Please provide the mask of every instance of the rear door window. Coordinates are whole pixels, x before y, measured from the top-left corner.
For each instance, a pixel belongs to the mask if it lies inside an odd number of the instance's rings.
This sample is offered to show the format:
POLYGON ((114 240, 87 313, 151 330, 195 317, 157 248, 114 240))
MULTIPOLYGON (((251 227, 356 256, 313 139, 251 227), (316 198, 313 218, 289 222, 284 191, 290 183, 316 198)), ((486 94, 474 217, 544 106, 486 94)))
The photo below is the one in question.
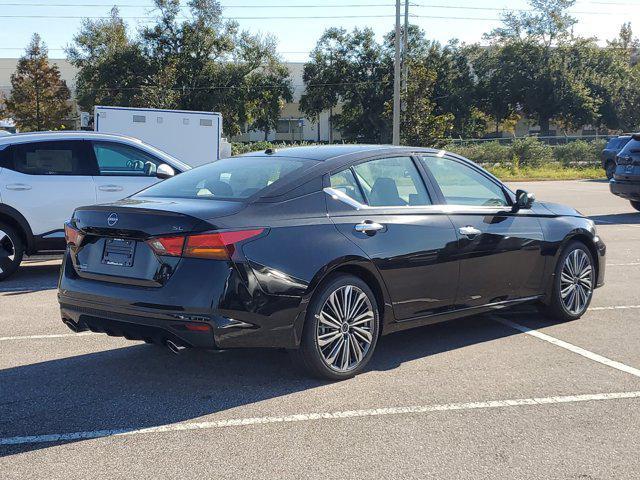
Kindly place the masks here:
POLYGON ((425 186, 420 174, 410 157, 392 157, 368 161, 354 166, 353 168, 369 205, 377 207, 388 206, 413 206, 430 205, 431 202, 425 186))
POLYGON ((330 176, 330 184, 331 188, 342 192, 351 198, 362 204, 366 203, 353 173, 350 169, 347 169, 330 176))
POLYGON ((13 169, 21 173, 32 175, 63 175, 67 176, 84 175, 93 175, 96 170, 94 162, 87 148, 86 142, 79 140, 75 141, 54 141, 19 144, 13 146, 13 169))
POLYGON ((287 176, 296 171, 317 163, 311 160, 283 157, 231 157, 207 164, 191 170, 157 184, 143 191, 140 195, 156 197, 210 199, 241 200, 258 193, 270 186, 280 182, 287 176))

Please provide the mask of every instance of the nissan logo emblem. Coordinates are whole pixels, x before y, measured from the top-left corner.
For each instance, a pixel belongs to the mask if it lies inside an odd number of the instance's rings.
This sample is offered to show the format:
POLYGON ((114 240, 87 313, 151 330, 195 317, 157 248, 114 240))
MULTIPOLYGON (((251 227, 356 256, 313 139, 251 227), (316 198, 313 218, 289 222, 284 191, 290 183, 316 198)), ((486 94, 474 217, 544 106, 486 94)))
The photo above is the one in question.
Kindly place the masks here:
POLYGON ((108 226, 112 227, 113 226, 118 222, 118 216, 116 213, 112 213, 108 216, 107 221, 108 226))

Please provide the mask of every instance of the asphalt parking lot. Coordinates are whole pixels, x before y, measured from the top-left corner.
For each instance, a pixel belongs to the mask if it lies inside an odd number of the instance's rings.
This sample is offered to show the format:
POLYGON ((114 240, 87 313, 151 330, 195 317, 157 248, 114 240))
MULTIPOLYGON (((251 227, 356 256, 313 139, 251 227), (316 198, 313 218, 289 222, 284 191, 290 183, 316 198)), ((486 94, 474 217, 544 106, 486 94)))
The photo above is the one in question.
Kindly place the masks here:
POLYGON ((640 215, 625 201, 611 195, 604 181, 513 184, 536 193, 538 198, 572 205, 595 220, 608 248, 606 286, 596 291, 590 311, 579 321, 554 325, 529 307, 450 322, 384 337, 367 372, 341 384, 310 380, 292 368, 287 354, 277 351, 188 352, 177 358, 155 347, 94 334, 73 335, 59 320, 55 289, 59 260, 30 261, 15 277, 0 284, 0 475, 3 479, 176 477, 185 478, 509 478, 626 479, 638 477, 640 432, 640 215))

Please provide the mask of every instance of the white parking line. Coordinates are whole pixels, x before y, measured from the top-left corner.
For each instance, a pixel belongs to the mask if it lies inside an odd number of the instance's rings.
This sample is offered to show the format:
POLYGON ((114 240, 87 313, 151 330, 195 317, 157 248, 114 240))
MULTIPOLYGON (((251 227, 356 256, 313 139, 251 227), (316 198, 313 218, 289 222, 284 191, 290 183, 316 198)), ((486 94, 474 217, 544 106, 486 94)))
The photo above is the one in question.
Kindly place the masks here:
POLYGON ((589 307, 588 311, 586 312, 593 311, 614 310, 638 309, 640 309, 640 305, 623 305, 621 306, 616 306, 594 307, 589 307))
POLYGON ((96 335, 95 333, 91 332, 84 332, 80 333, 61 334, 39 335, 12 336, 0 337, 0 341, 11 341, 24 340, 43 339, 47 339, 68 338, 81 336, 96 335))
POLYGON ((606 266, 609 267, 613 267, 632 266, 640 266, 640 262, 632 262, 628 263, 607 263, 606 266))
POLYGON ((582 356, 591 360, 621 371, 635 376, 640 378, 640 370, 597 354, 582 348, 525 326, 516 323, 502 317, 492 316, 495 321, 547 342, 582 356))
POLYGON ((185 431, 217 429, 231 427, 244 427, 256 425, 331 420, 350 418, 372 417, 411 414, 422 414, 447 411, 457 411, 544 405, 640 398, 640 391, 533 398, 498 400, 480 402, 439 404, 420 406, 396 407, 319 413, 297 414, 284 416, 239 418, 226 420, 203 422, 187 422, 140 429, 133 428, 125 429, 114 429, 27 436, 20 436, 0 438, 0 445, 9 445, 32 444, 71 441, 116 436, 126 436, 143 435, 185 431))
POLYGON ((15 293, 20 292, 29 293, 33 293, 42 291, 53 290, 57 288, 57 285, 43 284, 45 285, 36 285, 20 287, 6 287, 0 288, 0 293, 15 293))

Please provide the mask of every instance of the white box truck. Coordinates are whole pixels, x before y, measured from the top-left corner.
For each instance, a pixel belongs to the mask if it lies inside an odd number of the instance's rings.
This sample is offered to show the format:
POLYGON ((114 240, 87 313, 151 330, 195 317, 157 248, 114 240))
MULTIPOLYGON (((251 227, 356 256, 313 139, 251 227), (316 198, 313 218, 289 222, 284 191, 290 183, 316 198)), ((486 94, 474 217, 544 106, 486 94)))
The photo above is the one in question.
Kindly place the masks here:
POLYGON ((193 167, 208 163, 230 155, 230 145, 222 139, 222 118, 219 113, 209 112, 101 106, 96 106, 94 112, 94 128, 95 132, 118 134, 137 138, 171 155, 193 167))

